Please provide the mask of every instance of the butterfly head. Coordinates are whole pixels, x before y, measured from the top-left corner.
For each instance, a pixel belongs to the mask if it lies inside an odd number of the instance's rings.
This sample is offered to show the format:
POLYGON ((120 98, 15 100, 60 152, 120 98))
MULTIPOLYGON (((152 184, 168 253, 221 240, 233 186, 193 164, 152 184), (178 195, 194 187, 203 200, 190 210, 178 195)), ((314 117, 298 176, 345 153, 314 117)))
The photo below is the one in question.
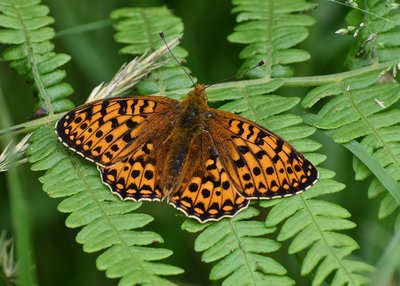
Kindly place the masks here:
POLYGON ((191 92, 189 92, 188 97, 195 98, 197 98, 194 100, 200 100, 205 102, 206 103, 207 103, 208 97, 205 91, 205 85, 201 84, 196 84, 194 88, 191 92))
POLYGON ((205 85, 201 84, 196 84, 193 90, 189 92, 188 96, 187 97, 182 103, 183 109, 187 111, 186 113, 188 113, 199 115, 201 114, 208 109, 208 105, 207 104, 208 98, 207 94, 205 90, 205 85))
POLYGON ((207 101, 208 97, 205 91, 205 85, 197 84, 192 91, 190 91, 186 99, 181 102, 181 110, 179 114, 179 121, 178 126, 185 130, 188 132, 195 132, 199 130, 204 124, 202 121, 207 117, 208 109, 207 101))

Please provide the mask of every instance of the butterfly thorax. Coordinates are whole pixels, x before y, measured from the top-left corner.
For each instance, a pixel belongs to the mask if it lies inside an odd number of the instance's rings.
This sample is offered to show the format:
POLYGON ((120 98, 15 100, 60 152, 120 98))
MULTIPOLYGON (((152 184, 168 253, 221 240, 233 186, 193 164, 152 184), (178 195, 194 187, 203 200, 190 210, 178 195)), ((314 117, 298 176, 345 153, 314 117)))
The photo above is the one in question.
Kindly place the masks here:
POLYGON ((187 133, 191 133, 189 135, 198 131, 204 124, 204 118, 206 118, 206 113, 208 109, 207 102, 207 96, 204 90, 204 85, 196 85, 195 89, 189 93, 187 98, 181 103, 181 112, 180 112, 177 124, 177 128, 181 129, 181 131, 187 133))

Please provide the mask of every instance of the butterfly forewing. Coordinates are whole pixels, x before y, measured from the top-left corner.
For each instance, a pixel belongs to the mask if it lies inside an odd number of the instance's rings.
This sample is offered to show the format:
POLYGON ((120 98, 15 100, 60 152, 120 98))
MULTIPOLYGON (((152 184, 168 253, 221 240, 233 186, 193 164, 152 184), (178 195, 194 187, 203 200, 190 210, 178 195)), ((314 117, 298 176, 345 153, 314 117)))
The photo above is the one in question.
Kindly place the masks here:
POLYGON ((172 122, 173 118, 179 110, 179 102, 175 100, 163 97, 148 96, 146 97, 116 98, 97 101, 79 107, 63 116, 56 124, 56 131, 61 141, 68 147, 74 151, 102 166, 110 166, 129 156, 138 148, 148 141, 149 137, 154 136, 158 130, 161 130, 172 122))
POLYGON ((278 136, 261 126, 244 118, 234 114, 214 109, 210 109, 212 112, 212 120, 208 121, 209 129, 217 149, 221 157, 222 163, 227 170, 239 193, 246 198, 276 198, 288 196, 304 191, 315 183, 318 178, 318 172, 315 167, 288 143, 278 136))

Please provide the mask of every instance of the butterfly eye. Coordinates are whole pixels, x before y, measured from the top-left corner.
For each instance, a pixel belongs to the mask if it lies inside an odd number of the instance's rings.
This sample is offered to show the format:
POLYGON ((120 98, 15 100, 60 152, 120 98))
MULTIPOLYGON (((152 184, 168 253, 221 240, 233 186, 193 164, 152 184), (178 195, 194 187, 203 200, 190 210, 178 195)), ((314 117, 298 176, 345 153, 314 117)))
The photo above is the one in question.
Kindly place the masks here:
POLYGON ((205 113, 204 111, 204 116, 206 119, 210 119, 212 117, 212 113, 208 111, 206 111, 205 113))

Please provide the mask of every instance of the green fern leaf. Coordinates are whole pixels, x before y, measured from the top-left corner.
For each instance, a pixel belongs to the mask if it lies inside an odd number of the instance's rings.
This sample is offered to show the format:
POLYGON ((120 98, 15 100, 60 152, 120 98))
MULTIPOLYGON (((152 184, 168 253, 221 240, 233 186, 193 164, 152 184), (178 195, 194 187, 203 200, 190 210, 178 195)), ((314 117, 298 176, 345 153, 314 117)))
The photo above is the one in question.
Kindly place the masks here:
POLYGON ((66 221, 67 226, 73 228, 82 227, 77 236, 77 241, 82 244, 85 252, 104 252, 97 258, 97 267, 101 270, 105 270, 108 278, 121 278, 119 285, 131 285, 135 284, 150 285, 172 285, 174 284, 158 276, 163 275, 175 275, 183 272, 180 268, 154 261, 164 259, 173 253, 169 250, 148 246, 164 242, 159 235, 153 232, 140 230, 154 219, 150 215, 134 212, 142 203, 131 202, 126 203, 110 193, 108 189, 100 182, 98 172, 92 164, 71 154, 58 142, 53 130, 52 126, 44 126, 35 132, 31 138, 31 145, 28 151, 29 157, 33 170, 45 170, 46 174, 40 178, 44 190, 51 197, 59 197, 66 198, 57 206, 60 212, 70 213, 66 221))
POLYGON ((48 15, 49 11, 48 7, 40 4, 40 1, 15 0, 0 0, 0 25, 3 29, 0 32, 0 43, 11 45, 3 52, 3 58, 10 62, 10 66, 16 70, 21 75, 26 77, 28 81, 32 83, 35 91, 39 96, 39 100, 37 108, 41 108, 49 113, 61 112, 73 108, 72 102, 64 98, 73 93, 72 87, 63 81, 67 75, 64 71, 59 69, 64 64, 69 61, 70 57, 65 54, 57 54, 53 52, 53 46, 50 41, 54 36, 54 31, 49 25, 54 23, 54 19, 48 15))
MULTIPOLYGON (((355 227, 355 224, 347 219, 350 215, 346 210, 335 204, 313 199, 322 195, 337 192, 343 189, 343 185, 332 180, 333 172, 319 168, 321 175, 320 181, 310 190, 301 195, 280 200, 266 201, 261 201, 260 205, 264 207, 274 206, 271 210, 266 220, 267 228, 276 227, 279 223, 284 222, 277 238, 282 241, 292 239, 288 252, 294 254, 309 248, 307 255, 302 266, 302 274, 306 275, 314 272, 316 276, 313 280, 314 285, 321 285, 331 273, 335 273, 332 282, 340 284, 342 280, 357 285, 363 284, 368 279, 359 272, 371 271, 372 267, 361 262, 348 259, 348 255, 358 248, 358 244, 352 238, 337 232, 355 227)), ((219 90, 210 89, 209 96, 211 101, 218 101, 219 97, 225 100, 230 98, 226 95, 231 94, 234 100, 221 106, 225 110, 242 114, 246 117, 260 123, 281 135, 299 149, 304 152, 314 152, 320 148, 320 144, 307 138, 315 132, 315 128, 302 125, 302 118, 293 114, 284 114, 292 109, 300 102, 300 98, 288 98, 270 94, 266 96, 263 91, 273 92, 280 87, 281 81, 272 81, 267 84, 262 84, 249 87, 238 84, 237 91, 234 87, 219 90)), ((239 276, 230 276, 233 270, 246 268, 246 263, 236 257, 230 259, 229 252, 220 254, 219 250, 232 245, 232 240, 218 238, 225 235, 220 228, 207 234, 205 240, 211 243, 204 247, 194 247, 198 251, 204 251, 203 260, 208 263, 215 260, 207 260, 208 253, 219 253, 216 258, 225 261, 235 260, 233 268, 229 268, 222 262, 218 262, 211 272, 210 279, 225 279, 223 283, 229 286, 232 281, 237 281, 238 285, 244 285, 244 281, 239 278, 251 279, 249 275, 241 271, 239 276), (221 268, 228 269, 220 274, 221 268), (224 265, 220 268, 216 265, 224 265)), ((327 156, 315 153, 306 153, 307 157, 316 164, 323 162, 327 156)), ((251 277, 258 277, 255 269, 251 277)), ((291 284, 289 279, 285 277, 285 283, 291 284)), ((199 237, 196 243, 204 233, 208 231, 208 227, 199 237)), ((275 274, 285 275, 284 271, 275 274)), ((234 219, 240 221, 240 215, 234 219)))
MULTIPOLYGON (((324 98, 329 97, 329 101, 320 109, 314 122, 315 126, 323 129, 332 130, 332 139, 339 143, 346 143, 358 139, 379 165, 385 168, 387 176, 392 177, 396 182, 400 180, 400 150, 399 139, 396 132, 400 125, 400 110, 394 107, 399 100, 398 94, 400 90, 399 86, 396 82, 380 83, 382 72, 372 72, 361 76, 356 76, 320 86, 311 91, 302 102, 304 106, 311 107, 324 98)), ((394 212, 400 206, 395 198, 399 197, 399 188, 394 186, 389 191, 382 202, 379 213, 379 217, 385 217, 394 212)), ((372 173, 357 159, 353 163, 357 179, 364 179, 372 173)), ((385 189, 375 181, 369 188, 370 197, 375 197, 385 189)), ((383 182, 385 186, 390 184, 383 182)))
MULTIPOLYGON (((343 230, 354 228, 355 224, 347 219, 351 215, 348 211, 336 204, 315 199, 315 197, 325 194, 341 191, 345 186, 332 180, 332 172, 327 172, 323 169, 319 168, 321 176, 320 181, 310 190, 300 195, 282 200, 273 206, 266 220, 267 227, 273 227, 284 221, 277 240, 284 241, 292 239, 289 249, 289 253, 294 254, 308 249, 307 253, 302 264, 301 275, 307 275, 314 271, 313 281, 312 285, 321 285, 333 271, 335 273, 330 285, 365 285, 369 279, 359 273, 372 271, 372 267, 362 262, 349 259, 346 257, 358 248, 358 244, 353 239, 346 235, 336 232, 343 230)), ((271 206, 269 202, 261 202, 261 206, 271 206)))
POLYGON ((288 64, 308 60, 310 57, 308 53, 302 50, 291 48, 305 39, 308 35, 308 31, 306 27, 312 25, 315 21, 312 17, 298 13, 313 8, 315 4, 308 3, 302 0, 288 0, 276 2, 275 1, 251 0, 233 0, 235 7, 231 12, 238 13, 236 20, 239 24, 235 27, 234 32, 228 38, 229 41, 248 45, 243 49, 239 55, 240 58, 245 60, 241 69, 244 71, 252 67, 261 60, 265 60, 266 64, 264 68, 256 69, 249 74, 254 77, 266 77, 264 76, 283 77, 290 76, 294 73, 292 69, 288 64))
MULTIPOLYGON (((355 227, 355 224, 346 219, 351 215, 346 210, 335 204, 313 199, 322 195, 337 192, 343 189, 343 185, 332 180, 333 172, 319 168, 321 175, 320 181, 310 190, 300 195, 294 197, 271 201, 261 201, 260 206, 269 207, 273 206, 266 220, 267 227, 275 227, 282 222, 284 222, 277 238, 282 241, 292 239, 288 252, 293 254, 310 248, 302 265, 302 274, 306 275, 315 270, 316 276, 313 280, 313 285, 320 285, 332 271, 336 271, 334 281, 340 278, 350 282, 357 280, 353 285, 362 285, 361 280, 365 281, 366 277, 358 274, 362 270, 371 270, 371 267, 363 263, 347 259, 345 265, 339 262, 359 246, 350 237, 336 232, 355 227), (342 273, 346 273, 346 277, 342 278, 342 273), (365 266, 360 270, 359 265, 365 266)), ((255 101, 254 106, 245 105, 246 101, 241 102, 240 111, 248 117, 256 119, 281 135, 302 151, 314 152, 321 147, 315 141, 312 145, 307 137, 314 133, 314 128, 299 125, 302 121, 300 117, 292 115, 279 114, 290 110, 297 105, 300 100, 296 98, 287 98, 268 95, 257 99, 264 98, 264 102, 255 101), (261 110, 257 107, 262 106, 261 110)), ((325 160, 325 156, 314 153, 306 153, 307 157, 317 164, 325 160)), ((236 105, 227 104, 226 106, 231 107, 236 105)), ((238 111, 233 108, 229 111, 238 111)))
MULTIPOLYGON (((170 11, 165 7, 152 7, 148 8, 124 8, 114 11, 111 15, 112 18, 118 21, 114 26, 117 31, 115 35, 115 39, 118 43, 127 44, 120 51, 124 53, 135 55, 142 54, 151 51, 151 52, 164 45, 159 35, 160 31, 164 32, 167 41, 177 38, 183 33, 183 25, 180 19, 172 15, 170 11)), ((150 77, 136 85, 139 94, 165 94, 166 91, 189 87, 193 85, 182 69, 176 62, 172 61, 158 70, 151 73, 150 77)), ((175 56, 182 60, 188 55, 187 51, 178 46, 173 51, 175 56)))
MULTIPOLYGON (((359 247, 356 242, 349 237, 337 232, 355 227, 355 224, 347 219, 350 215, 346 210, 335 204, 313 199, 322 195, 336 192, 342 190, 344 186, 332 180, 333 172, 319 168, 321 175, 320 181, 310 190, 299 196, 283 200, 261 201, 260 205, 264 207, 272 207, 266 221, 267 228, 275 227, 283 221, 283 225, 277 238, 282 241, 292 239, 288 253, 296 253, 308 249, 307 255, 302 265, 301 274, 306 275, 314 272, 313 285, 321 285, 332 272, 334 276, 332 282, 336 285, 342 285, 343 281, 357 285, 363 284, 368 279, 360 273, 367 271, 371 271, 371 267, 365 263, 351 260, 346 257, 359 247)), ((308 30, 304 27, 313 23, 313 19, 305 15, 290 14, 313 7, 304 1, 286 1, 275 6, 265 2, 257 2, 257 9, 254 8, 254 1, 245 1, 237 0, 234 12, 240 12, 236 20, 241 23, 235 28, 235 32, 229 37, 230 41, 249 44, 242 52, 241 56, 246 59, 243 67, 247 69, 263 58, 272 59, 264 73, 254 75, 262 78, 267 75, 278 76, 291 76, 291 68, 283 65, 308 59, 308 56, 295 58, 302 53, 291 48, 308 36, 308 30), (256 37, 255 35, 262 32, 263 36, 256 37), (280 42, 280 38, 285 39, 280 42)), ((240 93, 231 88, 232 99, 226 96, 227 90, 221 90, 223 100, 230 99, 231 101, 220 108, 238 113, 267 127, 287 140, 316 164, 323 162, 327 157, 313 152, 320 148, 320 144, 308 138, 315 132, 315 128, 302 125, 302 118, 293 114, 284 114, 292 109, 300 102, 299 98, 286 98, 265 93, 273 93, 283 82, 280 80, 253 86, 241 86, 240 93)), ((218 98, 219 94, 209 90, 210 97, 218 98)))
MULTIPOLYGON (((397 83, 378 84, 371 86, 366 93, 372 95, 374 87, 377 91, 377 95, 373 98, 375 105, 379 105, 380 112, 374 115, 362 114, 368 118, 352 125, 353 129, 358 127, 355 138, 370 152, 380 166, 384 167, 388 176, 392 176, 392 180, 400 181, 400 141, 396 133, 399 127, 399 109, 390 107, 398 101, 399 88, 397 83)), ((370 13, 362 13, 356 10, 350 12, 347 18, 349 24, 358 26, 362 21, 369 29, 361 29, 359 36, 348 56, 349 67, 354 68, 392 60, 398 61, 400 45, 398 34, 398 28, 399 14, 381 1, 369 1, 367 9, 370 13)), ((398 209, 400 202, 397 198, 400 196, 399 185, 387 189, 390 192, 385 192, 385 188, 390 184, 390 180, 382 181, 378 177, 373 179, 368 191, 369 197, 373 198, 383 193, 385 194, 379 209, 378 217, 383 218, 391 214, 398 209)), ((354 156, 353 165, 357 179, 364 179, 370 176, 371 172, 361 163, 362 159, 354 156)), ((382 81, 390 81, 391 75, 387 74, 383 78, 384 70, 378 78, 382 81)), ((369 112, 368 108, 361 108, 361 113, 369 112)), ((341 128, 349 131, 346 126, 341 128)), ((360 93, 359 97, 364 97, 360 93)))
MULTIPOLYGON (((302 103, 304 107, 310 107, 321 101, 325 103, 312 121, 314 125, 320 128, 329 130, 332 137, 337 143, 347 143, 357 139, 386 172, 385 176, 391 176, 396 180, 400 180, 393 170, 400 170, 397 148, 395 136, 388 136, 399 123, 397 119, 399 111, 392 107, 398 100, 399 87, 397 83, 382 80, 383 73, 379 71, 366 73, 348 78, 341 78, 332 83, 324 84, 313 89, 304 99, 302 103)), ((331 231, 345 230, 353 226, 347 219, 348 215, 344 212, 337 213, 329 212, 330 206, 326 206, 324 212, 319 212, 312 209, 315 200, 303 200, 298 202, 300 211, 296 210, 297 214, 290 219, 296 220, 298 214, 305 215, 309 219, 299 216, 297 220, 302 219, 303 225, 308 224, 297 234, 296 238, 302 245, 291 245, 293 252, 301 251, 305 244, 304 239, 307 239, 308 246, 312 244, 302 265, 302 273, 306 274, 318 266, 313 281, 313 285, 320 285, 332 272, 336 271, 331 285, 342 285, 347 283, 352 285, 367 284, 368 280, 358 273, 371 271, 371 267, 363 263, 348 259, 347 256, 358 247, 357 243, 350 238, 342 234, 339 236, 331 231), (327 217, 330 222, 327 226, 321 227, 321 219, 326 220, 327 217)), ((385 215, 392 213, 398 206, 392 197, 399 197, 393 192, 398 192, 398 188, 393 187, 382 203, 381 209, 385 208, 385 215)), ((364 179, 372 173, 358 160, 353 162, 357 179, 364 179)), ((374 189, 374 196, 384 191, 375 179, 370 188, 374 189)), ((289 224, 289 219, 283 226, 289 229, 299 226, 295 223, 289 224)), ((306 198, 309 193, 306 192, 302 197, 306 198)), ((300 201, 298 197, 292 200, 300 201)), ((277 209, 278 214, 281 209, 277 209)))
POLYGON ((400 18, 399 14, 395 9, 391 9, 389 4, 378 0, 374 0, 361 4, 359 8, 368 10, 369 13, 366 13, 361 10, 354 9, 347 15, 346 19, 349 24, 355 27, 359 27, 362 22, 366 29, 360 29, 359 34, 355 41, 351 50, 348 55, 348 63, 351 68, 356 68, 370 65, 376 63, 389 61, 394 59, 398 59, 400 48, 398 25, 400 18))
POLYGON ((217 262, 210 272, 210 279, 214 280, 225 279, 221 285, 293 285, 295 281, 285 276, 286 272, 285 268, 273 259, 269 257, 265 256, 265 254, 274 252, 280 248, 280 244, 273 240, 262 237, 275 231, 275 228, 266 228, 262 222, 249 220, 259 214, 259 211, 252 207, 250 207, 231 219, 225 219, 221 221, 204 225, 200 225, 192 220, 185 221, 181 228, 190 232, 195 232, 202 231, 195 241, 195 250, 199 252, 203 252, 202 260, 207 263, 217 262))

